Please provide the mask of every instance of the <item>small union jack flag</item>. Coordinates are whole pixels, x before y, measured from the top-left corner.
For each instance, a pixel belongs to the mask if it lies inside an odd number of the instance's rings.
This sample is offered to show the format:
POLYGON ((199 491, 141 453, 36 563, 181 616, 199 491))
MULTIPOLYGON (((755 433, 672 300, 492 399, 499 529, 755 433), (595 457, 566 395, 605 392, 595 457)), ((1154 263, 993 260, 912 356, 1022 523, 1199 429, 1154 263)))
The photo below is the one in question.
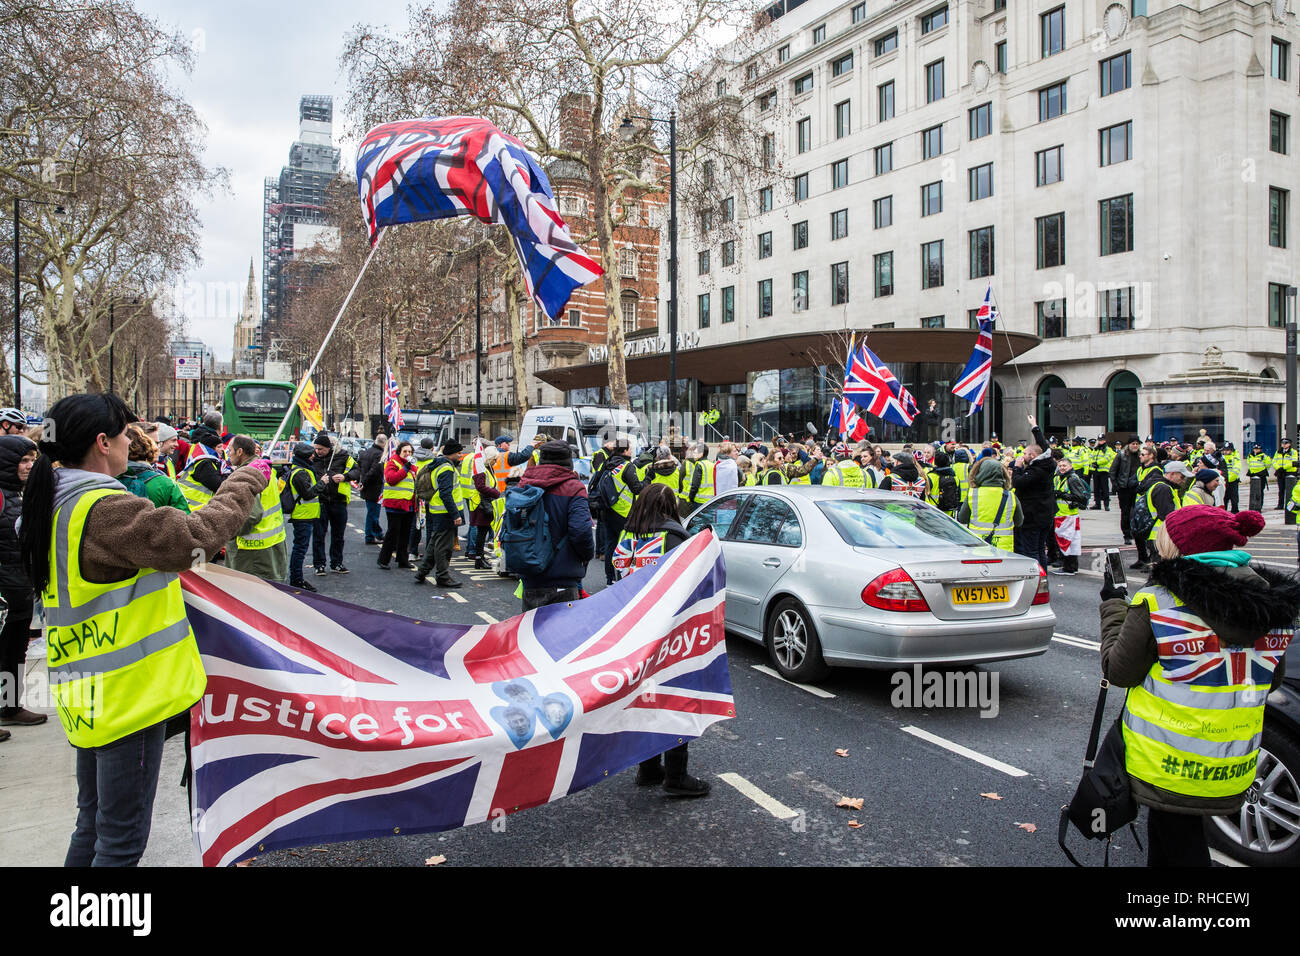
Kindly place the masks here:
POLYGON ((851 356, 847 366, 843 392, 844 397, 851 399, 867 413, 904 427, 911 426, 917 410, 916 402, 909 392, 871 350, 864 341, 860 348, 851 356))
POLYGON ((663 535, 654 535, 649 537, 629 539, 621 538, 616 544, 612 560, 612 564, 622 577, 640 568, 657 565, 664 554, 665 539, 663 535))
POLYGON ((1198 617, 1181 608, 1163 608, 1149 614, 1164 677, 1171 681, 1213 687, 1225 687, 1237 685, 1269 685, 1274 671, 1284 654, 1292 636, 1291 630, 1276 630, 1260 638, 1250 647, 1223 644, 1215 632, 1198 617))
POLYGON ((386 376, 384 402, 383 410, 386 417, 395 431, 399 430, 404 427, 404 420, 401 410, 397 382, 389 365, 386 369, 386 376))
POLYGON ((870 431, 870 427, 857 413, 856 406, 846 399, 836 398, 832 402, 832 409, 828 422, 828 426, 832 431, 841 433, 843 438, 848 441, 858 441, 866 437, 870 431))
POLYGON ((952 393, 971 403, 967 413, 968 417, 974 414, 982 407, 991 378, 992 360, 992 338, 993 322, 996 314, 991 305, 991 281, 976 317, 978 324, 978 334, 973 353, 952 389, 952 393))

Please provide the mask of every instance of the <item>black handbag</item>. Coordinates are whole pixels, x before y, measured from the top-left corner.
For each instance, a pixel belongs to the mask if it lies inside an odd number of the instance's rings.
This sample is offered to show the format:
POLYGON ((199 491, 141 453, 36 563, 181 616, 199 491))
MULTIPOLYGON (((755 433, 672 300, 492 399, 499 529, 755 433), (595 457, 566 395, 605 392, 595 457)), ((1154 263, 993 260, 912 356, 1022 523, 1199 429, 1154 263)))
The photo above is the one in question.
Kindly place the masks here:
POLYGON ((1109 866, 1109 853, 1113 834, 1127 824, 1140 850, 1142 846, 1133 825, 1138 813, 1138 806, 1132 795, 1125 763, 1125 748, 1119 718, 1112 724, 1099 748, 1098 743, 1109 682, 1104 677, 1100 683, 1100 689, 1085 756, 1083 776, 1070 802, 1062 807, 1058 828, 1058 844, 1069 860, 1076 866, 1082 866, 1065 844, 1066 836, 1071 823, 1086 839, 1106 839, 1104 865, 1109 866))

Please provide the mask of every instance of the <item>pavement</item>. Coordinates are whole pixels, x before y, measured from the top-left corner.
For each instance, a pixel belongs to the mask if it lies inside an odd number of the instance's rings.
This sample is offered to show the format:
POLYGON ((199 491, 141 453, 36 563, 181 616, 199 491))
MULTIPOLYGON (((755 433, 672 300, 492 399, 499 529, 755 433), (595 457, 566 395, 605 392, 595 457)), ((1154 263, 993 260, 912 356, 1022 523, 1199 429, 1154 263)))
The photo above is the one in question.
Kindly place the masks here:
MULTIPOLYGON (((444 833, 403 836, 268 853, 253 860, 251 866, 423 865, 429 856, 444 855, 452 865, 1065 865, 1054 838, 1058 811, 1077 781, 1099 674, 1096 560, 1082 562, 1083 574, 1050 579, 1058 632, 1045 655, 976 669, 997 681, 998 711, 987 719, 975 708, 900 708, 894 704, 890 672, 838 669, 812 689, 775 677, 763 647, 730 636, 727 647, 738 716, 715 725, 690 747, 691 771, 714 785, 708 798, 682 802, 634 785, 632 770, 558 802, 496 821, 444 833), (835 807, 841 796, 865 800, 860 811, 835 807)), ((37 728, 16 727, 0 749, 0 859, 4 865, 61 866, 76 815, 75 756, 54 718, 37 728)), ((457 551, 452 571, 467 584, 459 592, 414 585, 410 572, 376 568, 378 548, 362 545, 363 509, 354 505, 344 556, 353 573, 308 578, 322 593, 418 619, 477 624, 519 613, 514 581, 472 570, 457 551)), ((180 737, 167 742, 145 866, 196 866, 184 791, 178 784, 184 759, 180 737)), ((1295 568, 1296 538, 1276 511, 1266 512, 1267 528, 1250 546, 1264 560, 1295 568)), ((1122 543, 1117 504, 1109 511, 1083 513, 1084 548, 1096 555, 1122 543)), ((44 648, 36 641, 28 658, 27 706, 46 712, 44 648)), ((1143 857, 1124 833, 1110 854, 1114 865, 1141 866, 1143 857)), ((603 570, 593 561, 586 583, 589 592, 603 588, 603 570)))

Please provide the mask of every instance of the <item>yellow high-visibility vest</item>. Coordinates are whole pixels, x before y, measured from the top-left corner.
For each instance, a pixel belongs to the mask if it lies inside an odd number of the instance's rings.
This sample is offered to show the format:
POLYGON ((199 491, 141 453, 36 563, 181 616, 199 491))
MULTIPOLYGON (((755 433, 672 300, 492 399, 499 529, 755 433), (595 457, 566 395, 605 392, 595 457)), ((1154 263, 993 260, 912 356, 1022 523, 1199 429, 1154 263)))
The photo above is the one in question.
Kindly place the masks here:
POLYGON ((236 536, 236 548, 243 550, 261 550, 270 548, 286 539, 284 516, 281 508, 279 491, 276 482, 267 482, 250 516, 258 518, 255 526, 246 534, 236 536))

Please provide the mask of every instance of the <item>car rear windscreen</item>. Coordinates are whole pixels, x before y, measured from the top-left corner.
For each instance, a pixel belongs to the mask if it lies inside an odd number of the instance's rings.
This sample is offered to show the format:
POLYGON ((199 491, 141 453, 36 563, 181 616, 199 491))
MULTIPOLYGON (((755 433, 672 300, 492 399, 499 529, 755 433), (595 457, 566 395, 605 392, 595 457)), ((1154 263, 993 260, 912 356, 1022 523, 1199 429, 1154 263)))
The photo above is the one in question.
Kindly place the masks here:
POLYGON ((236 411, 259 414, 273 413, 282 415, 289 407, 292 396, 291 390, 275 387, 251 386, 239 386, 233 389, 233 401, 236 411))
POLYGON ((920 502, 901 497, 896 501, 856 500, 851 499, 818 501, 817 505, 848 544, 855 547, 884 548, 932 547, 942 545, 979 546, 984 543, 947 515, 920 502))

